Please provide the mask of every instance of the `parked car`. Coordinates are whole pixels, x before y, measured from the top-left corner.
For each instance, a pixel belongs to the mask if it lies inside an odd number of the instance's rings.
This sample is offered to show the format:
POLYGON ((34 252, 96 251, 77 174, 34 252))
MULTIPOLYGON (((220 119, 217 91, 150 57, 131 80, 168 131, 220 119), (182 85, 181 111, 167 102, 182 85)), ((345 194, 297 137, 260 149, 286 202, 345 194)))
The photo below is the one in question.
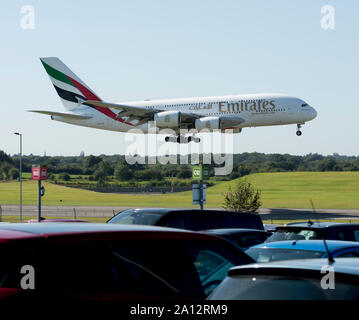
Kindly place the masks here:
POLYGON ((206 230, 203 232, 216 235, 224 238, 243 250, 262 243, 272 234, 263 230, 259 230, 242 228, 227 228, 225 229, 216 229, 206 230))
POLYGON ((6 296, 19 297, 35 297, 40 300, 61 298, 105 300, 162 299, 203 299, 224 279, 230 267, 255 262, 242 251, 226 241, 213 235, 161 227, 82 223, 38 223, 0 225, 0 298, 6 296), (34 271, 34 290, 23 290, 22 281, 24 276, 21 272, 23 266, 31 266, 34 271))
POLYGON ((263 224, 259 215, 255 214, 233 212, 216 210, 175 209, 167 208, 141 208, 137 209, 129 209, 119 213, 106 222, 112 224, 133 224, 152 225, 163 226, 196 231, 219 228, 246 228, 263 230, 263 224))
MULTIPOLYGON (((40 221, 42 223, 50 223, 57 222, 55 223, 71 222, 78 223, 83 222, 87 222, 89 221, 74 219, 47 219, 42 217, 40 221)), ((25 223, 37 223, 39 222, 38 219, 32 219, 25 221, 25 223)))
MULTIPOLYGON (((306 241, 297 240, 293 241, 282 241, 265 243, 254 246, 245 251, 246 253, 259 263, 284 260, 303 259, 324 258, 328 256, 323 240, 308 240, 306 241)), ((352 242, 332 240, 326 240, 328 249, 333 257, 355 257, 359 258, 359 242, 352 242)))
POLYGON ((209 300, 359 300, 359 267, 358 260, 354 258, 337 258, 334 263, 328 264, 328 259, 291 260, 249 265, 236 267, 230 269, 226 278, 213 292, 209 297, 209 300), (331 288, 329 287, 329 272, 335 272, 334 277, 334 282, 331 288), (323 280, 325 276, 328 278, 323 280))
POLYGON ((314 222, 309 221, 306 223, 294 223, 289 225, 278 227, 276 229, 272 236, 267 239, 266 242, 278 241, 293 240, 309 240, 322 239, 324 238, 330 240, 358 241, 359 241, 359 224, 342 223, 328 222, 314 222))

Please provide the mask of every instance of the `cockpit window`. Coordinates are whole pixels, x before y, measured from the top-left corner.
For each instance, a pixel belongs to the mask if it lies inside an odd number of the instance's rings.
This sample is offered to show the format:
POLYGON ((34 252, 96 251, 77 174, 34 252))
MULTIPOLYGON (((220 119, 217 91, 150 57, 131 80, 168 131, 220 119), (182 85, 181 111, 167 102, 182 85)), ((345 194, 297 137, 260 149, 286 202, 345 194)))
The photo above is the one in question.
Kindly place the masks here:
POLYGON ((305 107, 309 105, 305 103, 300 106, 305 107))

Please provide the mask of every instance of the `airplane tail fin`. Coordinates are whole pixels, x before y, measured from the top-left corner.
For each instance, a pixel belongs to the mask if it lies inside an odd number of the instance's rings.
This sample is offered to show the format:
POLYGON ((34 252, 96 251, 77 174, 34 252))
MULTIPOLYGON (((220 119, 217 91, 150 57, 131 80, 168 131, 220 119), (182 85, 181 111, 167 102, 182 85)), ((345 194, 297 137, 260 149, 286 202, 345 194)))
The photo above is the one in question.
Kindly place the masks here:
POLYGON ((83 108, 82 102, 89 100, 102 101, 86 84, 63 63, 59 58, 55 57, 40 57, 41 63, 42 63, 64 106, 68 110, 73 110, 81 107, 83 108))

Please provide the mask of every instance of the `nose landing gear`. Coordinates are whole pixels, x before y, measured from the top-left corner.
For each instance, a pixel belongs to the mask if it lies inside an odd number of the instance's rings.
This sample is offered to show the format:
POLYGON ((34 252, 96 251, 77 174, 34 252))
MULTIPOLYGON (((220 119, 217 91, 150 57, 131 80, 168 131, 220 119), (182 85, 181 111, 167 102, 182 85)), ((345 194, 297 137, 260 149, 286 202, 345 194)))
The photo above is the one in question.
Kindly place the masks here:
POLYGON ((301 136, 302 135, 302 131, 300 129, 302 126, 302 124, 297 124, 297 129, 296 134, 297 136, 301 136))

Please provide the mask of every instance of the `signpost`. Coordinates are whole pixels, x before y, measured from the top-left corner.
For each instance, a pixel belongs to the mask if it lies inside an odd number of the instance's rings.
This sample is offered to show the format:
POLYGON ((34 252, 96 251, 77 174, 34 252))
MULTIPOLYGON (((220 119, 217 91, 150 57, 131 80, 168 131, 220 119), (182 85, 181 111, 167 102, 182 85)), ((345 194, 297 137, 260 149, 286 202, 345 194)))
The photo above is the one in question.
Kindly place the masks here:
POLYGON ((206 186, 207 185, 203 184, 203 180, 207 180, 209 177, 210 171, 210 167, 208 166, 204 166, 201 164, 197 165, 192 166, 192 180, 200 182, 192 184, 193 200, 193 204, 198 204, 200 205, 200 209, 203 210, 203 205, 206 204, 206 186))
POLYGON ((47 180, 47 167, 42 167, 39 165, 33 165, 32 168, 32 180, 38 181, 38 222, 42 221, 41 220, 41 198, 45 193, 45 189, 42 185, 41 187, 41 181, 43 180, 47 180))

